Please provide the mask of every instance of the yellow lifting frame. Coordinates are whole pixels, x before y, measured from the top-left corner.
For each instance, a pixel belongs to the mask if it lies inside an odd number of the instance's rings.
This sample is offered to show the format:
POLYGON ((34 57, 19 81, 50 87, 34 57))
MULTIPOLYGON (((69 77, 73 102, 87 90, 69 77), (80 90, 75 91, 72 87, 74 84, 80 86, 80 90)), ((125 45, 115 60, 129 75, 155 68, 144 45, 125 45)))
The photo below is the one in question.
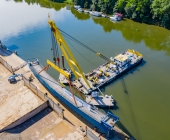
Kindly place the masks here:
POLYGON ((82 71, 75 58, 67 44, 64 39, 56 25, 53 20, 48 20, 48 23, 53 33, 60 48, 67 61, 69 66, 70 66, 71 69, 77 79, 80 77, 82 77, 85 82, 88 86, 90 88, 91 88, 89 83, 85 77, 82 71), (73 66, 74 65, 75 65, 79 72, 78 74, 77 70, 76 72, 73 66), (68 52, 68 56, 67 54, 68 52))
POLYGON ((51 61, 47 60, 47 64, 57 71, 59 72, 65 76, 69 79, 70 79, 70 74, 66 72, 62 69, 57 66, 53 63, 51 61))

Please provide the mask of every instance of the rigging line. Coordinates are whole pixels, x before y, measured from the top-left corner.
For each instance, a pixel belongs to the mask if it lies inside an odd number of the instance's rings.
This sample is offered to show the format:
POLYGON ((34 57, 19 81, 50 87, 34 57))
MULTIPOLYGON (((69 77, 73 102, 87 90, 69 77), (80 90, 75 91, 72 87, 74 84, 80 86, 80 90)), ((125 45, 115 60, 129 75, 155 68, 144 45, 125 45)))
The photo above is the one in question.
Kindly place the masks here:
MULTIPOLYGON (((106 61, 110 61, 110 59, 106 57, 101 54, 100 53, 100 57, 106 60, 106 61)), ((64 34, 61 34, 64 36, 72 40, 73 41, 75 41, 64 34)), ((86 49, 88 49, 87 47, 86 49)), ((97 54, 96 52, 95 54, 97 54)), ((78 42, 78 44, 79 44, 79 43, 78 42)), ((81 45, 81 44, 80 43, 80 45, 81 45)))
POLYGON ((55 43, 56 47, 56 55, 58 59, 59 57, 59 47, 56 41, 55 40, 56 45, 55 43))
POLYGON ((38 75, 45 79, 57 85, 63 87, 61 85, 45 77, 41 75, 38 75))
POLYGON ((57 56, 57 50, 58 52, 57 43, 55 37, 53 35, 54 41, 55 53, 55 59, 57 56))
POLYGON ((72 45, 70 41, 66 38, 66 40, 70 43, 71 47, 73 47, 79 54, 81 56, 92 65, 96 65, 93 63, 84 56, 72 45))
POLYGON ((51 30, 49 30, 50 32, 49 37, 50 35, 51 42, 50 40, 51 52, 52 50, 52 34, 51 30))
MULTIPOLYGON (((98 53, 86 45, 82 43, 68 34, 60 29, 58 27, 58 31, 59 30, 63 33, 67 35, 69 38, 70 36, 70 39, 74 40, 76 42, 81 45, 85 47, 89 50, 92 51, 92 52, 97 54, 98 53)), ((103 57, 101 58, 106 58, 108 60, 110 59, 105 56, 101 54, 103 57)))
MULTIPOLYGON (((68 36, 66 36, 66 35, 61 33, 62 35, 66 37, 80 45, 83 46, 82 44, 76 41, 68 36)), ((99 56, 107 61, 110 61, 110 59, 101 54, 99 56)), ((98 53, 96 52, 90 48, 85 46, 84 45, 85 48, 91 51, 96 54, 98 53)))
POLYGON ((53 57, 56 58, 56 41, 54 35, 52 33, 53 45, 53 57))
POLYGON ((61 35, 65 34, 66 35, 72 40, 83 46, 88 49, 94 53, 98 53, 92 49, 79 41, 66 33, 63 31, 59 29, 63 34, 61 35))
MULTIPOLYGON (((76 41, 68 36, 64 35, 66 34, 61 34, 64 36, 75 42, 80 45, 83 46, 82 44, 76 41)), ((96 54, 97 52, 94 51, 90 48, 88 48, 84 46, 85 48, 91 51, 96 54)))
POLYGON ((51 43, 53 44, 51 44, 53 56, 54 58, 54 53, 53 40, 53 35, 51 31, 50 30, 51 34, 51 43))
POLYGON ((53 56, 56 60, 56 57, 59 57, 59 49, 57 48, 59 48, 54 36, 52 32, 50 33, 52 33, 53 47, 53 56))
POLYGON ((129 109, 131 114, 132 120, 134 124, 136 130, 137 136, 140 140, 141 138, 140 133, 136 120, 132 107, 132 106, 129 99, 128 95, 126 93, 125 97, 126 96, 127 101, 129 105, 129 109))

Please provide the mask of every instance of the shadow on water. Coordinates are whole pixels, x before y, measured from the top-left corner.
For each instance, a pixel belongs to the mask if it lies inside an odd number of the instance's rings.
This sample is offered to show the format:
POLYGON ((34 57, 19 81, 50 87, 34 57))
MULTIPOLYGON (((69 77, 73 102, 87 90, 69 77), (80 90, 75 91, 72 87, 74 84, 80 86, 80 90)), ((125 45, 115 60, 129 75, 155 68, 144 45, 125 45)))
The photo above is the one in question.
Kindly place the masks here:
POLYGON ((126 102, 128 108, 130 113, 133 124, 134 125, 137 136, 137 138, 141 140, 141 137, 138 125, 136 119, 134 112, 132 107, 131 102, 129 98, 129 94, 128 89, 125 82, 123 76, 121 79, 123 89, 125 94, 126 102))
POLYGON ((12 55, 13 52, 9 50, 6 46, 1 43, 1 40, 0 42, 0 55, 3 56, 8 56, 12 55))
MULTIPOLYGON (((126 76, 130 74, 133 74, 134 72, 138 72, 141 70, 139 68, 143 66, 147 63, 144 59, 141 64, 133 68, 127 72, 126 72, 123 74, 117 77, 117 78, 106 85, 100 88, 102 89, 99 89, 103 92, 105 92, 105 91, 107 87, 112 85, 119 80, 126 76)), ((122 86, 124 90, 124 91, 128 92, 125 84, 124 79, 122 82, 122 86)))
POLYGON ((120 108, 117 106, 117 102, 114 98, 114 103, 113 110, 118 110, 120 108))
POLYGON ((129 74, 127 73, 133 74, 133 72, 138 71, 139 73, 140 69, 138 69, 146 64, 146 61, 144 59, 141 64, 138 66, 132 69, 128 72, 123 75, 129 74))
MULTIPOLYGON (((128 131, 128 129, 120 122, 122 121, 118 121, 116 124, 119 128, 129 136, 134 139, 136 138, 128 131)), ((109 110, 105 109, 103 110, 105 113, 109 113, 107 112, 112 113, 111 111, 113 110, 109 110)))
MULTIPOLYGON (((132 74, 133 74, 134 71, 140 71, 139 68, 140 67, 144 66, 146 63, 146 62, 144 59, 141 64, 131 70, 127 73, 126 73, 121 76, 120 77, 120 78, 122 85, 123 90, 125 94, 124 94, 126 99, 126 103, 131 116, 132 121, 136 131, 137 139, 141 139, 140 131, 139 130, 136 119, 131 103, 129 97, 129 93, 126 83, 124 79, 125 75, 132 74)), ((125 132, 130 136, 134 138, 132 135, 125 127, 121 122, 118 122, 117 125, 125 132)), ((119 109, 116 104, 117 103, 115 100, 115 107, 117 107, 113 110, 119 109)), ((108 110, 105 110, 103 111, 108 112, 108 110)), ((117 81, 118 80, 117 78, 114 82, 117 81)), ((111 84, 110 82, 110 85, 114 83, 112 82, 111 84)), ((111 111, 110 109, 109 111, 111 111)))
POLYGON ((15 45, 10 45, 12 46, 8 46, 8 49, 12 51, 19 49, 19 47, 15 45))
POLYGON ((118 128, 119 127, 120 128, 128 135, 132 138, 135 139, 135 138, 128 130, 119 120, 117 123, 118 128))

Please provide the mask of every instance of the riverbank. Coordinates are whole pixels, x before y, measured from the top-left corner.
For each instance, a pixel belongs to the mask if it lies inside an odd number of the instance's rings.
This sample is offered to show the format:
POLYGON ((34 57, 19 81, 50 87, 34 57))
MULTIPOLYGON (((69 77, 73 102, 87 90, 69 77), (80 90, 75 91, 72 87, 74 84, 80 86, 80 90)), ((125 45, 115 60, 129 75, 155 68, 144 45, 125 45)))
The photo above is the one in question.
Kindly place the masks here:
POLYGON ((161 0, 145 1, 141 0, 135 1, 124 1, 120 0, 110 1, 103 1, 91 0, 89 1, 77 1, 73 4, 77 5, 81 5, 80 6, 85 8, 89 8, 94 11, 102 12, 106 14, 113 14, 116 12, 118 12, 124 15, 124 17, 128 18, 141 23, 145 23, 157 25, 161 26, 165 28, 170 29, 170 13, 166 11, 170 11, 170 9, 169 0, 165 0, 162 2, 161 0))

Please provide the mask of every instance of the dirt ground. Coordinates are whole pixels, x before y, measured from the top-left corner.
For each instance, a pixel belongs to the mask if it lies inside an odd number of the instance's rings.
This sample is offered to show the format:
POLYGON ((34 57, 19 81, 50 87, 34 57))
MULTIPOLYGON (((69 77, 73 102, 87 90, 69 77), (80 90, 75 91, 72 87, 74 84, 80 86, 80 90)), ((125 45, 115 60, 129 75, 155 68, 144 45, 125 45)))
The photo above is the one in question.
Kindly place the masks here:
MULTIPOLYGON (((7 126, 13 122, 37 107, 43 103, 43 101, 36 96, 32 91, 25 86, 23 86, 23 82, 22 80, 17 82, 18 83, 10 84, 8 81, 8 77, 12 75, 11 74, 1 63, 0 66, 0 113, 0 129, 1 129, 7 126)), ((19 78, 18 80, 20 80, 19 78)))
MULTIPOLYGON (((19 125, 10 130, 0 133, 0 140, 56 140, 84 140, 84 137, 82 133, 79 128, 79 125, 74 125, 68 121, 59 117, 57 113, 52 110, 52 109, 48 107, 30 119, 19 125)), ((29 89, 23 85, 23 81, 20 77, 16 78, 18 82, 11 84, 8 81, 8 77, 12 75, 11 71, 10 73, 0 62, 0 119, 0 129, 2 129, 21 117, 29 112, 43 103, 43 101, 38 97, 29 89)), ((8 56, 0 56, 11 65, 15 68, 25 62, 16 55, 13 54, 8 56)), ((14 73, 19 74, 23 74, 27 79, 32 73, 27 65, 14 73)), ((35 85, 42 91, 49 94, 46 89, 42 86, 36 78, 33 82, 34 86, 35 85)))
POLYGON ((50 107, 47 107, 39 113, 30 119, 18 126, 12 129, 0 134, 0 140, 16 140, 14 139, 19 140, 84 140, 84 137, 79 129, 74 126, 65 120, 64 120, 60 117, 59 117, 57 113, 53 111, 50 107))

